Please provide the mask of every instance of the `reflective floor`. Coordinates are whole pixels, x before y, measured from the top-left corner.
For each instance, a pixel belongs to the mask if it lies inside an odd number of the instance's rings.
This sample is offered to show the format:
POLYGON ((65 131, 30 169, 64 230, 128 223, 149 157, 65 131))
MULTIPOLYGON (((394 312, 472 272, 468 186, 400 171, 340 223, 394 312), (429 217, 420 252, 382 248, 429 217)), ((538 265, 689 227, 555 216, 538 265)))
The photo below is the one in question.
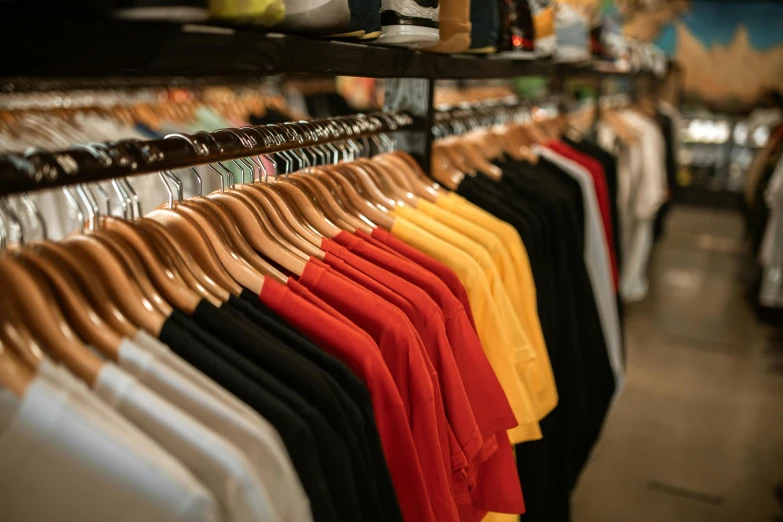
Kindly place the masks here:
POLYGON ((748 261, 742 239, 742 219, 737 213, 678 206, 670 215, 665 238, 656 245, 651 266, 650 293, 645 300, 626 309, 627 383, 613 408, 593 458, 582 477, 573 500, 573 522, 783 522, 783 358, 783 330, 758 321, 746 299, 744 279, 748 261))

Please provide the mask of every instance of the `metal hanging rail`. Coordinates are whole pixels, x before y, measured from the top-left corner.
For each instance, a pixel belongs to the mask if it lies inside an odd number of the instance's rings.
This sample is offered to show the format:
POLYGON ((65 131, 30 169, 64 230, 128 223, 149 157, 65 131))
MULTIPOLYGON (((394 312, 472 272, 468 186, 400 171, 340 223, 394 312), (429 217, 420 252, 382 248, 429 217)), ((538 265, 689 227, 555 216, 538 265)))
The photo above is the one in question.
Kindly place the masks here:
POLYGON ((106 144, 98 143, 77 146, 60 152, 29 151, 24 154, 0 154, 0 196, 51 188, 80 183, 90 183, 119 177, 170 170, 279 152, 318 145, 365 138, 415 128, 414 118, 402 112, 378 112, 351 116, 220 130, 211 133, 201 132, 192 135, 174 134, 158 140, 123 140, 106 144))

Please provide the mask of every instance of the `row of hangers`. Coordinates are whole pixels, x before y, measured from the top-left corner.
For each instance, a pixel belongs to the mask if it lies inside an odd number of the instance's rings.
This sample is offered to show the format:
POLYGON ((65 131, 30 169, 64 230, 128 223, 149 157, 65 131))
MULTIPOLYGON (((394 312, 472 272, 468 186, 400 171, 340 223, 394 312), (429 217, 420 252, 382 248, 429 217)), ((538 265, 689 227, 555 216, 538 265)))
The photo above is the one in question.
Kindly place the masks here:
MULTIPOLYGON (((113 179, 110 186, 122 203, 123 216, 116 217, 102 211, 91 186, 84 184, 63 188, 65 196, 78 216, 83 229, 58 242, 46 240, 24 243, 23 220, 7 201, 0 205, 1 231, 10 223, 23 232, 18 243, 6 245, 0 258, 0 284, 5 290, 0 298, 0 384, 19 395, 23 394, 44 354, 49 354, 88 384, 95 383, 104 359, 117 360, 121 338, 131 338, 141 329, 156 337, 173 308, 191 313, 202 298, 219 305, 245 288, 259 294, 267 277, 284 283, 288 272, 300 276, 309 257, 323 259, 322 238, 332 238, 342 230, 371 232, 373 227, 391 228, 395 218, 388 213, 396 205, 415 205, 418 197, 434 200, 442 189, 429 182, 412 157, 394 149, 393 139, 381 134, 370 139, 349 139, 281 153, 265 158, 272 165, 270 177, 261 155, 231 161, 251 180, 239 182, 224 161, 207 166, 221 181, 221 191, 183 199, 181 178, 169 171, 159 173, 170 200, 144 215, 128 178, 113 179), (373 144, 380 154, 367 158, 373 144)), ((332 128, 324 122, 301 123, 295 133, 327 136, 332 128)), ((232 130, 250 146, 252 139, 264 134, 273 139, 270 129, 259 127, 232 130)), ((98 146, 88 148, 104 161, 114 161, 98 146)), ((111 194, 97 186, 108 210, 111 194)))
POLYGON ((267 85, 234 87, 228 86, 210 86, 198 88, 132 89, 110 89, 52 92, 43 95, 39 93, 0 93, 0 128, 13 135, 23 131, 36 130, 42 133, 45 129, 32 129, 24 115, 41 115, 53 117, 67 124, 72 122, 76 114, 93 114, 112 119, 129 126, 141 123, 154 130, 159 129, 164 122, 185 123, 196 120, 199 107, 207 107, 222 115, 246 121, 252 116, 262 117, 271 111, 278 113, 290 121, 302 119, 303 115, 291 108, 283 95, 267 85))
MULTIPOLYGON (((553 140, 569 129, 568 117, 532 119, 527 111, 519 107, 482 108, 469 118, 445 118, 436 125, 431 168, 433 183, 409 154, 396 150, 393 139, 383 134, 354 139, 350 132, 337 136, 338 127, 324 121, 302 122, 285 128, 300 143, 323 137, 340 138, 304 148, 231 160, 243 178, 239 181, 225 161, 207 165, 209 171, 220 178, 221 190, 205 195, 201 193, 201 179, 195 168, 184 171, 198 180, 198 195, 183 199, 182 180, 171 171, 159 172, 161 184, 168 194, 168 202, 144 214, 128 178, 112 179, 111 188, 121 205, 123 216, 110 216, 110 193, 96 185, 107 211, 103 213, 90 185, 82 184, 63 189, 66 198, 80 219, 81 230, 58 242, 43 240, 26 244, 23 237, 0 254, 0 284, 5 290, 0 297, 0 384, 21 396, 46 352, 85 382, 93 385, 105 359, 117 360, 121 338, 133 338, 140 328, 156 337, 173 308, 191 313, 203 298, 218 306, 244 288, 259 294, 267 277, 285 283, 288 273, 300 276, 309 258, 323 259, 322 238, 334 238, 341 230, 370 232, 376 227, 390 230, 396 218, 389 211, 400 205, 416 206, 419 198, 434 202, 447 188, 455 189, 464 177, 481 174, 497 180, 502 173, 491 161, 505 157, 533 162, 538 159, 529 146, 553 140)), ((272 125, 231 130, 250 150, 258 141, 280 143, 280 129, 272 125)), ((7 201, 0 200, 0 241, 7 243, 9 223, 23 232, 23 220, 7 201)), ((115 161, 98 145, 84 147, 103 162, 115 161)), ((349 127, 370 129, 364 116, 355 118, 349 127)), ((172 135, 170 139, 186 139, 197 152, 198 145, 188 135, 172 135)), ((21 210, 36 214, 28 199, 21 210)))
POLYGON ((641 98, 633 103, 623 96, 611 96, 599 101, 602 107, 598 115, 594 106, 587 106, 571 112, 540 117, 513 98, 505 97, 499 100, 484 101, 477 106, 444 109, 443 116, 433 129, 434 138, 432 153, 431 176, 442 186, 455 191, 465 176, 474 176, 479 173, 498 181, 502 175, 502 170, 492 162, 504 156, 536 165, 539 156, 532 150, 532 145, 543 145, 564 135, 580 142, 589 132, 599 117, 601 122, 610 126, 621 140, 629 144, 637 144, 640 136, 620 115, 620 110, 633 110, 651 119, 655 114, 654 101, 650 98, 641 98))

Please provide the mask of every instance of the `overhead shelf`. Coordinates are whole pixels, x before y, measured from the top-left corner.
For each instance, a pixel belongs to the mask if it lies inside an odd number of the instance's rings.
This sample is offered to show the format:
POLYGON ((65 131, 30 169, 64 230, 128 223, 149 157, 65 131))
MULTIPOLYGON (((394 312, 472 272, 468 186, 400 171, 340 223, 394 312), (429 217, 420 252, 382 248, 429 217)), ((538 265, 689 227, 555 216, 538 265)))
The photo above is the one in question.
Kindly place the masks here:
POLYGON ((175 78, 207 80, 211 78, 240 79, 287 73, 397 78, 460 79, 505 78, 530 75, 610 75, 622 73, 599 72, 588 66, 557 64, 550 62, 516 60, 474 56, 447 55, 281 34, 245 26, 187 25, 49 16, 43 17, 33 13, 10 12, 0 9, 0 44, 5 50, 0 78, 6 89, 55 88, 121 78, 126 86, 129 80, 169 79, 175 78))

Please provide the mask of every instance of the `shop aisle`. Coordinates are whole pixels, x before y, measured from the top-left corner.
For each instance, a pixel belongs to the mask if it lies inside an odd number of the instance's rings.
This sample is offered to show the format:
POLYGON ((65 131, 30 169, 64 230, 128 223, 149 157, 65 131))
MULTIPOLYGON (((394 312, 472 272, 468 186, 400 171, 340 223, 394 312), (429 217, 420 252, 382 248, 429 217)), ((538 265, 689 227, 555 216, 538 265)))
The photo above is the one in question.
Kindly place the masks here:
POLYGON ((748 263, 742 240, 742 220, 738 213, 677 206, 671 213, 666 238, 656 245, 651 268, 650 293, 645 301, 627 307, 628 374, 626 385, 609 418, 593 459, 584 473, 573 499, 573 522, 769 522, 783 520, 783 507, 775 493, 783 481, 783 331, 757 321, 744 295, 743 271, 748 263))

